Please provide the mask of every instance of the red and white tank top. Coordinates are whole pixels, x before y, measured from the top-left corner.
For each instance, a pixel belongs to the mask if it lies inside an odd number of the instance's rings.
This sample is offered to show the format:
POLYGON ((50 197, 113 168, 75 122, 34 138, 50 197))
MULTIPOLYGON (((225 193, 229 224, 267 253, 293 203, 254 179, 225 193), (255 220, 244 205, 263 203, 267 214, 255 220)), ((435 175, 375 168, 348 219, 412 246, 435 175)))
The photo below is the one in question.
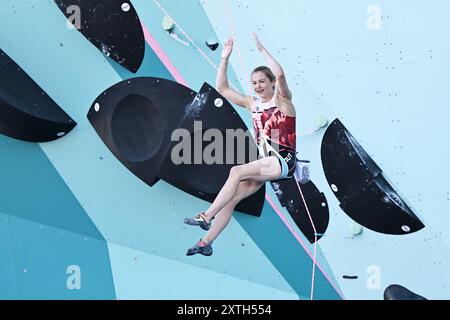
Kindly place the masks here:
POLYGON ((255 133, 255 139, 259 146, 261 140, 261 135, 263 135, 280 146, 294 151, 296 150, 296 117, 288 116, 279 110, 274 101, 275 99, 275 95, 270 102, 263 103, 261 99, 256 100, 253 105, 253 110, 252 114, 255 133))

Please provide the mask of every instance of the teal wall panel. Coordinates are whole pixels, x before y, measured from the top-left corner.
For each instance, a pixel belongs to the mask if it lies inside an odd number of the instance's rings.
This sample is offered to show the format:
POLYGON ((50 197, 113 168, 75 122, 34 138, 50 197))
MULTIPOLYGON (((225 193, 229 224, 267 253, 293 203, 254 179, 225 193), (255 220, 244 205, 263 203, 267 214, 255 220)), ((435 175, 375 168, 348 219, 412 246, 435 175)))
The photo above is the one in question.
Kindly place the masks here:
POLYGON ((18 217, 85 235, 101 240, 102 238, 96 227, 85 213, 79 203, 53 166, 37 144, 28 143, 0 136, 0 147, 2 151, 2 156, 0 160, 0 168, 2 175, 0 182, 0 189, 2 193, 0 204, 0 210, 18 217))
POLYGON ((0 299, 17 299, 19 298, 15 264, 16 263, 14 255, 13 244, 10 229, 9 217, 1 212, 0 215, 0 299))
MULTIPOLYGON (((230 80, 243 92, 249 93, 248 75, 251 69, 264 63, 248 35, 255 30, 286 69, 298 112, 298 128, 301 133, 314 129, 314 118, 320 113, 331 119, 339 117, 382 168, 389 179, 425 222, 426 230, 406 237, 391 237, 365 230, 359 238, 348 233, 351 221, 341 210, 324 177, 320 156, 321 133, 299 137, 297 145, 302 157, 311 160, 312 179, 327 196, 330 212, 329 230, 316 249, 319 268, 315 268, 315 299, 340 299, 337 289, 350 299, 381 299, 384 288, 392 282, 400 282, 432 298, 450 297, 449 219, 445 213, 449 207, 448 172, 445 168, 450 159, 445 140, 450 133, 444 122, 450 116, 445 104, 450 98, 445 79, 450 70, 447 55, 449 48, 444 39, 450 27, 443 22, 449 5, 445 0, 419 1, 339 1, 326 0, 317 2, 282 0, 276 2, 264 1, 228 0, 229 20, 222 1, 132 0, 140 18, 172 63, 193 90, 198 90, 204 82, 215 84, 216 69, 197 51, 202 50, 214 65, 219 63, 220 51, 211 52, 204 42, 213 38, 223 43, 232 32, 230 24, 236 29, 244 68, 236 51, 231 61, 230 80), (187 40, 181 29, 198 45, 184 46, 169 37, 161 27, 164 14, 158 3, 180 24, 175 30, 180 38, 187 40), (367 284, 372 266, 380 267, 382 279, 378 288, 369 288, 367 284), (369 28, 373 8, 380 10, 380 29, 369 28), (359 275, 355 281, 342 279, 347 274, 359 275)), ((184 193, 161 181, 151 189, 135 177, 115 159, 96 134, 85 115, 100 92, 122 80, 141 75, 174 79, 147 43, 144 64, 137 74, 132 74, 104 56, 78 32, 67 28, 65 19, 53 1, 21 1, 5 0, 0 11, 0 45, 79 125, 63 139, 37 146, 0 136, 0 172, 0 230, 2 298, 60 298, 65 299, 112 298, 186 297, 187 291, 179 292, 173 282, 156 281, 146 274, 148 268, 178 271, 180 285, 192 285, 188 279, 183 280, 183 267, 188 277, 208 273, 208 284, 197 288, 195 297, 231 297, 238 288, 248 298, 258 287, 262 296, 306 299, 310 297, 312 270, 313 249, 295 227, 291 231, 279 216, 279 210, 290 226, 295 226, 284 209, 273 208, 267 201, 261 219, 237 213, 228 228, 214 244, 215 254, 209 259, 185 256, 185 250, 201 237, 201 231, 184 226, 181 219, 205 209, 208 204, 184 193), (66 268, 71 264, 80 266, 82 273, 82 291, 68 290, 66 268), (155 285, 147 289, 138 280, 155 285), (215 289, 208 293, 211 284, 216 284, 215 289)), ((250 127, 251 121, 245 110, 238 108, 238 112, 250 127)), ((267 196, 277 199, 269 186, 267 196)))
POLYGON ((115 299, 115 292, 107 245, 104 241, 25 220, 13 217, 10 218, 11 236, 13 242, 15 266, 20 299, 115 299))

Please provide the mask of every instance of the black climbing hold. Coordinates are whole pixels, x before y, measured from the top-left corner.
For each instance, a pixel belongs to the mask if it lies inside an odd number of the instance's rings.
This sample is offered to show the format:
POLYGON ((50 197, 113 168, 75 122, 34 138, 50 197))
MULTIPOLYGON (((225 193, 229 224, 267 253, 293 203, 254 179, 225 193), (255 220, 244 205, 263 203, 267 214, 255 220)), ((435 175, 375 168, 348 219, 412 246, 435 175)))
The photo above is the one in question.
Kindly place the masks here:
POLYGON ((195 92, 184 86, 175 82, 157 78, 143 77, 123 81, 111 87, 101 94, 93 103, 88 113, 88 118, 100 137, 113 154, 133 173, 148 185, 153 186, 158 180, 156 173, 171 143, 171 135, 185 115, 185 109, 196 96, 195 92))
POLYGON ((373 180, 366 186, 352 197, 341 203, 341 208, 354 220, 361 225, 377 232, 395 235, 403 235, 419 231, 424 228, 423 224, 385 179, 381 174, 373 180))
MULTIPOLYGON (((206 83, 199 94, 175 82, 163 79, 146 77, 125 80, 108 89, 93 102, 88 114, 88 118, 98 134, 111 151, 127 168, 148 185, 152 186, 161 178, 176 187, 201 199, 212 202, 224 184, 233 165, 238 164, 239 156, 244 153, 243 163, 249 163, 252 154, 250 150, 257 150, 253 139, 247 139, 243 149, 236 150, 240 144, 234 143, 235 150, 222 150, 227 164, 214 163, 210 165, 205 163, 199 165, 183 163, 175 165, 172 155, 173 148, 180 143, 171 137, 178 132, 183 132, 194 136, 195 123, 201 122, 203 126, 202 133, 210 129, 216 129, 222 134, 228 129, 247 131, 246 127, 231 105, 206 83), (234 152, 230 160, 230 151, 234 152)), ((260 215, 264 204, 265 188, 261 188, 259 192, 240 203, 236 210, 256 216, 260 215)), ((200 153, 193 153, 194 158, 199 156, 202 162, 206 142, 200 140, 200 153)), ((192 147, 197 147, 193 140, 192 147)), ((223 143, 224 149, 229 145, 223 143)), ((229 132, 223 136, 228 138, 229 132)))
POLYGON ((354 280, 358 279, 358 276, 351 276, 345 275, 344 274, 343 279, 350 280, 354 280))
POLYGON ((218 50, 216 49, 219 47, 219 43, 217 42, 207 41, 206 44, 212 51, 218 50))
POLYGON ((28 74, 21 69, 5 52, 0 49, 0 133, 16 139, 31 142, 49 142, 60 138, 66 135, 76 126, 76 122, 57 105, 28 74))
POLYGON ((382 171, 340 121, 337 118, 327 129, 323 138, 321 151, 323 167, 328 181, 339 201, 344 201, 351 197, 365 186, 372 180, 379 175, 382 171))
POLYGON ((131 2, 122 0, 104 0, 100 1, 88 0, 53 0, 63 13, 86 38, 108 57, 114 60, 121 65, 134 73, 138 70, 143 61, 145 50, 145 40, 139 18, 136 11, 131 2), (79 13, 80 17, 76 17, 79 13))
POLYGON ((327 201, 325 195, 319 191, 312 181, 310 181, 305 184, 299 184, 294 177, 291 178, 273 182, 271 184, 282 206, 285 207, 300 230, 311 243, 315 242, 317 235, 317 241, 321 239, 325 233, 327 229, 329 221, 329 211, 327 201), (310 219, 299 190, 300 187, 312 218, 310 219), (316 230, 317 234, 314 233, 313 223, 316 230))
POLYGON ((359 224, 371 230, 385 234, 400 235, 409 234, 423 229, 424 225, 382 175, 382 171, 337 118, 328 128, 322 141, 322 159, 325 175, 344 212, 359 224))
POLYGON ((419 295, 400 285, 389 285, 391 286, 387 287, 384 293, 384 300, 428 300, 424 297, 419 295))

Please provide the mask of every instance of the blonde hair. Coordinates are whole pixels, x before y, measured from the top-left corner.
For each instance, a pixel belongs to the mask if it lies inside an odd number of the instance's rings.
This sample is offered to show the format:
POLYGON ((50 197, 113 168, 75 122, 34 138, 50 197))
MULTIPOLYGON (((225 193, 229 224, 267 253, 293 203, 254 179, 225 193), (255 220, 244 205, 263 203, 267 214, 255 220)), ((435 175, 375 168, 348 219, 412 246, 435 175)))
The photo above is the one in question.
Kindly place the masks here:
POLYGON ((263 73, 268 77, 271 82, 275 82, 276 81, 276 77, 275 76, 271 70, 271 69, 266 66, 260 66, 253 70, 252 75, 258 72, 262 72, 263 73))

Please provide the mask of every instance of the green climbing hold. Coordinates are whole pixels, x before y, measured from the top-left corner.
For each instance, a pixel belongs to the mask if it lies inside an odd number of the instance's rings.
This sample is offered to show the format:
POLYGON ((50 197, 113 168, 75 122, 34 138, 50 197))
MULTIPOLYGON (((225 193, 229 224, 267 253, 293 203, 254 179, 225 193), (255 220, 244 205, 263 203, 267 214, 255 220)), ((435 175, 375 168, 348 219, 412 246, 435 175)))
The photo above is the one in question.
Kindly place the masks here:
POLYGON ((318 115, 315 120, 315 123, 318 128, 322 128, 327 126, 329 124, 329 120, 322 115, 318 115))
POLYGON ((169 32, 173 30, 175 27, 175 22, 170 18, 166 16, 163 18, 162 27, 163 29, 169 32))
POLYGON ((350 226, 350 232, 355 236, 357 236, 361 234, 362 233, 364 228, 362 226, 355 222, 352 222, 350 226))

